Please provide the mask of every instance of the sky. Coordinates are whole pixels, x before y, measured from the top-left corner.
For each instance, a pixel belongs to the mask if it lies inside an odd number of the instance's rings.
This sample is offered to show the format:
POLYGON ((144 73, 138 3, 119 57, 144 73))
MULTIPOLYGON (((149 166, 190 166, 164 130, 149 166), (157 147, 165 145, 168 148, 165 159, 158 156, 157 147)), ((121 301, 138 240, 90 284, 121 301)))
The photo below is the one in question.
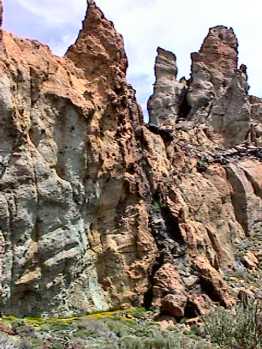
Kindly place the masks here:
MULTIPOLYGON (((239 40, 240 63, 248 65, 249 83, 251 87, 250 93, 262 97, 262 22, 261 18, 262 6, 261 0, 221 0, 217 1, 211 0, 99 0, 95 1, 101 8, 109 19, 113 21, 117 30, 124 36, 126 49, 129 59, 128 79, 137 91, 137 98, 145 111, 147 100, 152 93, 152 86, 154 82, 154 63, 157 46, 173 51, 176 55, 178 61, 179 77, 186 76, 188 79, 190 72, 190 53, 199 50, 200 46, 210 27, 221 24, 234 28, 239 40)), ((48 44, 57 55, 63 55, 69 45, 75 41, 86 9, 86 0, 4 0, 4 28, 20 36, 35 39, 48 44)))

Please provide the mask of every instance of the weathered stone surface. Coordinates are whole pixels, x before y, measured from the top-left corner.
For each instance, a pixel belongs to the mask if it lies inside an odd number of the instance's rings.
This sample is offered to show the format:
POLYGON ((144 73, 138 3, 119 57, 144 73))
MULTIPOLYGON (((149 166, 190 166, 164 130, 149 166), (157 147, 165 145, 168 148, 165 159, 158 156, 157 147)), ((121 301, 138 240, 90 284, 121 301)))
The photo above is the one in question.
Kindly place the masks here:
POLYGON ((209 313, 212 308, 213 305, 211 299, 205 294, 192 294, 191 296, 190 294, 188 301, 191 308, 194 314, 203 316, 209 313))
POLYGON ((96 6, 95 2, 91 1, 88 6, 85 18, 83 22, 82 28, 74 45, 69 48, 66 55, 76 66, 80 68, 86 77, 90 80, 93 78, 99 85, 103 86, 105 90, 104 93, 108 93, 109 88, 112 87, 112 89, 123 88, 121 85, 121 80, 125 79, 126 70, 128 65, 127 57, 124 48, 123 39, 121 35, 117 33, 112 22, 106 19, 101 10, 96 6))
POLYGON ((211 28, 199 52, 192 54, 192 76, 187 96, 187 100, 191 108, 188 118, 201 122, 206 123, 223 137, 223 142, 228 145, 238 144, 244 141, 248 133, 250 121, 250 106, 247 94, 248 90, 246 68, 243 64, 238 70, 238 41, 232 29, 221 26, 211 28))
POLYGON ((234 76, 235 72, 238 67, 238 42, 235 34, 232 28, 228 28, 224 26, 217 26, 209 29, 209 32, 200 49, 199 53, 192 53, 192 68, 193 80, 195 77, 195 70, 201 71, 202 70, 210 74, 210 79, 217 92, 221 89, 225 88, 226 83, 224 79, 228 80, 230 83, 230 79, 234 76))
MULTIPOLYGON (((184 101, 177 102, 176 106, 184 111, 175 118, 171 117, 159 124, 158 132, 151 127, 154 136, 144 131, 143 135, 145 146, 144 150, 151 170, 150 176, 155 199, 160 208, 153 207, 153 230, 162 259, 174 264, 188 294, 187 307, 191 307, 197 314, 206 311, 210 306, 209 302, 204 300, 207 293, 209 300, 219 302, 225 306, 233 305, 233 290, 222 280, 225 272, 237 270, 247 270, 238 256, 242 247, 246 244, 246 237, 251 237, 256 250, 259 250, 259 231, 261 231, 261 188, 262 184, 260 179, 262 154, 259 146, 260 108, 260 99, 248 96, 247 70, 244 65, 238 66, 238 43, 233 29, 219 26, 210 30, 199 52, 192 54, 192 75, 185 88, 184 101), (174 137, 167 140, 163 135, 163 126, 174 137), (204 298, 193 302, 197 294, 204 298)), ((151 103, 159 97, 155 87, 154 93, 149 102, 150 116, 159 111, 159 104, 151 103)), ((174 57, 170 54, 165 56, 174 67, 174 57)), ((167 116, 170 110, 168 106, 165 113, 163 103, 161 113, 167 116)), ((155 69, 157 82, 159 79, 158 60, 155 69)), ((176 78, 174 73, 170 78, 170 85, 176 78)), ((164 94, 159 100, 165 100, 164 94)), ((163 293, 167 289, 162 285, 163 293)))
MULTIPOLYGON (((193 54, 191 81, 177 81, 176 56, 169 52, 159 48, 155 67, 156 83, 149 104, 151 125, 145 125, 133 90, 126 82, 127 59, 122 38, 94 2, 89 1, 88 10, 76 43, 69 48, 64 58, 55 57, 47 47, 36 41, 22 40, 4 32, 0 57, 0 293, 1 309, 4 313, 31 314, 54 313, 67 314, 134 305, 158 305, 165 312, 176 317, 187 316, 191 317, 206 313, 212 302, 230 306, 236 298, 240 282, 233 280, 228 285, 222 277, 229 272, 242 271, 249 272, 246 261, 240 258, 251 250, 256 258, 257 268, 252 268, 252 274, 257 272, 261 258, 262 196, 260 129, 261 125, 261 100, 248 95, 246 68, 238 65, 237 50, 238 44, 233 30, 220 26, 211 29, 199 53, 193 54)), ((258 293, 258 287, 252 285, 254 294, 258 293)))
POLYGON ((228 178, 233 188, 232 201, 234 208, 236 218, 241 225, 246 235, 251 236, 253 231, 258 227, 261 227, 262 215, 262 166, 261 162, 249 160, 239 162, 238 164, 227 164, 227 170, 228 178))

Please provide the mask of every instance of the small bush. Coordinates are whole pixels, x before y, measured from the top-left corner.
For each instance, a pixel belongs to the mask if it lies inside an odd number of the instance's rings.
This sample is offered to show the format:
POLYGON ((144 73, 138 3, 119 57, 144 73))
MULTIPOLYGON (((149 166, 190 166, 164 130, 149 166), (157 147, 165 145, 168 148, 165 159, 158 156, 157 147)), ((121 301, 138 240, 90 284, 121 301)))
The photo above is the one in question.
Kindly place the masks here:
POLYGON ((205 323, 205 331, 211 341, 212 342, 217 344, 223 348, 235 348, 235 347, 243 349, 258 349, 262 347, 262 313, 261 302, 249 300, 250 301, 238 305, 234 310, 230 312, 223 308, 219 308, 213 313, 204 319, 205 323))

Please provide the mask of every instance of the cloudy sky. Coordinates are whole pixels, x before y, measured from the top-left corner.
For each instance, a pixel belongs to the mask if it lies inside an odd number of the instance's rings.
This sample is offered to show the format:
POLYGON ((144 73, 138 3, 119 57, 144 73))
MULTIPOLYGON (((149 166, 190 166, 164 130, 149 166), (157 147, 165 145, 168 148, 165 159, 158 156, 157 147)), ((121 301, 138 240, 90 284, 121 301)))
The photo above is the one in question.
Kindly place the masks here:
MULTIPOLYGON (((145 109, 147 99, 152 91, 152 85, 154 80, 153 69, 156 47, 160 46, 176 53, 178 59, 179 75, 189 77, 190 67, 190 52, 198 50, 207 32, 209 27, 220 24, 233 27, 240 41, 240 63, 248 64, 249 80, 252 93, 262 97, 262 44, 261 40, 262 34, 262 22, 261 18, 262 6, 261 0, 221 0, 217 1, 205 0, 97 0, 97 4, 102 8, 108 18, 114 21, 117 30, 124 35, 126 47, 129 58, 129 67, 128 78, 137 90, 139 100, 145 109)), ((4 0, 5 11, 4 26, 6 30, 14 32, 20 36, 37 39, 48 44, 56 54, 63 55, 66 49, 75 39, 80 28, 86 7, 86 0, 4 0)))

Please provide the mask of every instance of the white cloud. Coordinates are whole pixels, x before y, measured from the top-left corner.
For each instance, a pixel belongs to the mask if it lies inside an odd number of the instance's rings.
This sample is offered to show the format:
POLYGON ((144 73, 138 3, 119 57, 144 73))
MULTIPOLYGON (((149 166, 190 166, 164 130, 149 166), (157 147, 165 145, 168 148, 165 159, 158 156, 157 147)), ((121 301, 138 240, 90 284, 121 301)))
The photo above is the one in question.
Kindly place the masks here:
MULTIPOLYGON (((129 73, 129 79, 137 89, 140 102, 144 105, 146 98, 151 94, 153 79, 153 69, 156 47, 161 46, 176 53, 178 59, 179 75, 189 76, 190 68, 190 53, 199 49, 202 42, 210 27, 215 25, 222 24, 233 27, 239 39, 240 45, 240 61, 248 65, 252 93, 262 96, 262 66, 260 62, 262 54, 262 46, 260 42, 262 31, 261 11, 262 9, 261 0, 254 0, 248 3, 244 0, 222 0, 218 1, 202 0, 189 0, 185 1, 177 0, 97 0, 97 4, 103 9, 107 17, 113 20, 116 27, 124 36, 130 64, 129 73)), ((59 55, 71 42, 72 38, 76 36, 76 32, 69 34, 66 29, 69 24, 79 29, 86 7, 86 0, 11 0, 22 5, 28 11, 42 19, 41 24, 50 29, 50 35, 57 26, 61 32, 62 40, 58 43, 52 41, 52 34, 48 42, 59 55)))

